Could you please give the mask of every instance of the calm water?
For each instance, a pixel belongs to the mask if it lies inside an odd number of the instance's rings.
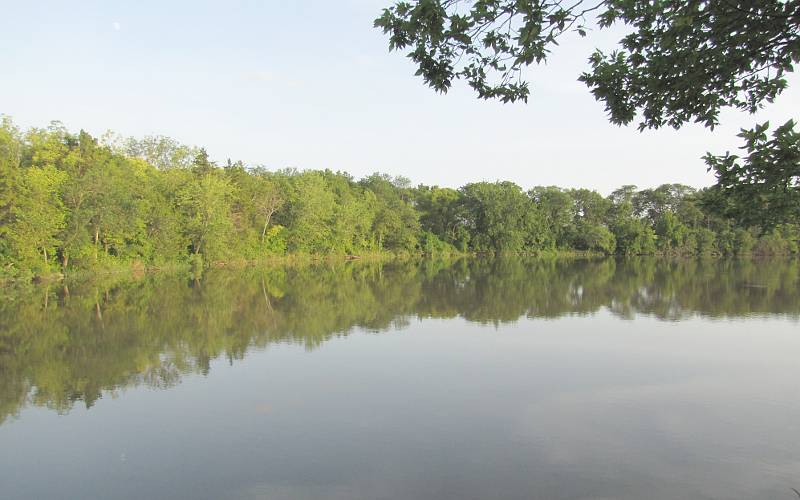
[[[798,260],[647,260],[549,261],[517,259],[473,260],[376,265],[354,263],[283,269],[210,272],[201,278],[150,276],[133,281],[45,287],[0,296],[0,499],[19,499],[587,499],[798,499],[792,488],[800,488],[800,274]]]

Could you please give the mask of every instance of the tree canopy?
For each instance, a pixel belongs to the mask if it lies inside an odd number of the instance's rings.
[[[750,130],[744,130],[738,135],[744,139],[744,157],[727,153],[723,156],[706,155],[705,162],[717,175],[718,183],[712,196],[711,207],[737,220],[740,224],[772,227],[786,220],[800,220],[800,133],[794,130],[794,122],[790,121],[774,130],[770,139],[767,134],[769,123],[760,124]]]
[[[605,107],[610,122],[622,126],[636,121],[640,130],[669,126],[677,129],[692,121],[713,129],[719,122],[720,111],[728,107],[754,113],[787,89],[786,76],[800,59],[800,0],[578,0],[566,3],[558,0],[402,0],[383,10],[374,25],[388,35],[390,50],[403,50],[417,66],[417,75],[438,92],[447,92],[455,80],[465,80],[480,98],[506,102],[527,101],[531,91],[523,71],[528,65],[545,63],[560,40],[571,33],[585,37],[616,25],[624,34],[612,51],[597,50],[588,56],[588,69],[577,77]],[[778,129],[772,141],[759,138],[767,131],[763,125],[742,133],[748,158],[744,166],[734,167],[736,157],[706,155],[706,161],[718,178],[720,191],[750,200],[748,222],[768,226],[800,219],[797,201],[800,191],[797,157],[784,156],[786,149],[798,149],[798,134],[793,132],[794,122],[790,121]]]
[[[116,266],[155,267],[185,263],[199,268],[216,263],[249,261],[293,255],[440,254],[467,252],[533,254],[580,251],[604,254],[795,254],[800,244],[800,224],[781,221],[798,209],[797,197],[788,205],[784,191],[793,189],[791,182],[797,175],[798,139],[790,129],[780,129],[768,140],[763,126],[746,137],[755,151],[743,161],[733,157],[708,159],[726,179],[731,178],[731,193],[722,193],[722,188],[699,190],[675,183],[642,190],[628,184],[606,197],[592,190],[539,186],[526,190],[511,181],[470,183],[457,189],[412,184],[408,179],[376,173],[357,181],[344,172],[276,170],[229,161],[224,167],[214,163],[204,149],[185,147],[165,138],[159,142],[166,148],[153,158],[115,143],[105,145],[85,132],[71,134],[56,122],[47,128],[19,131],[8,118],[0,126],[0,276],[25,278],[75,270],[103,270]],[[754,195],[741,179],[763,180],[750,170],[760,171],[763,163],[780,165],[766,179],[775,194],[765,201],[776,216],[765,223],[750,212]],[[756,145],[772,140],[782,156],[763,158]],[[188,162],[181,152],[194,151],[194,158]]]
[[[407,51],[425,82],[438,91],[445,93],[456,79],[465,79],[481,98],[497,98],[505,102],[527,101],[531,89],[522,72],[527,65],[545,63],[558,40],[570,32],[587,37],[595,28],[604,29],[621,23],[628,33],[619,40],[617,49],[609,52],[598,50],[589,56],[590,69],[578,77],[605,106],[613,123],[627,124],[639,118],[639,128],[678,127],[692,120],[713,128],[722,108],[731,106],[754,113],[764,101],[771,101],[786,88],[786,77],[800,57],[800,0],[657,0],[581,0],[567,3],[556,0],[419,0],[398,2],[384,11],[374,24],[389,35],[389,48]]]

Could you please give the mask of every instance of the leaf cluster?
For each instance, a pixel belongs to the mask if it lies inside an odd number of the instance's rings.
[[[528,65],[545,63],[562,36],[571,32],[580,35],[622,24],[630,33],[618,41],[618,47],[610,52],[596,51],[589,57],[590,69],[579,78],[604,105],[613,124],[628,124],[638,119],[640,129],[668,126],[677,128],[690,121],[712,128],[717,124],[721,108],[732,107],[753,113],[786,89],[786,77],[800,58],[800,0],[613,0],[564,2],[556,0],[418,0],[397,2],[375,20],[375,26],[389,36],[389,50],[405,50],[417,67],[417,75],[438,92],[448,92],[454,80],[463,79],[484,99],[498,99],[504,102],[527,101],[531,90],[522,72]]]

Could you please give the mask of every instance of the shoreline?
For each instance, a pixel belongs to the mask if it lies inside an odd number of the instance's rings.
[[[138,279],[148,275],[160,274],[171,275],[185,273],[199,277],[206,271],[217,270],[240,270],[254,268],[264,268],[306,266],[328,263],[347,263],[351,262],[382,263],[395,261],[511,257],[551,259],[619,259],[642,258],[673,259],[754,259],[789,258],[798,256],[794,253],[776,254],[753,253],[733,255],[727,255],[719,253],[699,254],[692,254],[665,252],[637,255],[606,254],[592,251],[566,250],[546,250],[544,251],[504,253],[481,252],[413,253],[399,253],[375,252],[359,254],[293,254],[255,259],[235,258],[214,261],[199,267],[190,261],[180,261],[147,265],[139,261],[114,263],[110,265],[41,274],[13,277],[0,277],[0,288],[30,285],[44,285],[69,281],[90,281],[104,277],[123,276],[133,279]]]

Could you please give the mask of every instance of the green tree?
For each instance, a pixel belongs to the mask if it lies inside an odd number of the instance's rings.
[[[595,191],[587,189],[572,189],[569,194],[573,201],[574,221],[596,225],[603,224],[607,217],[608,213],[612,206],[612,202]]]
[[[417,247],[420,227],[418,213],[411,204],[412,194],[410,187],[410,181],[401,177],[392,177],[375,173],[359,183],[376,196],[376,208],[372,231],[377,240],[378,250],[412,251]]]
[[[19,199],[12,210],[13,220],[7,229],[8,237],[15,255],[20,263],[37,271],[47,272],[55,256],[55,248],[59,245],[58,234],[65,224],[66,212],[60,197],[60,190],[67,175],[51,166],[26,168],[23,173],[19,188]]]
[[[177,193],[177,203],[183,214],[183,230],[190,244],[191,252],[196,255],[202,255],[208,260],[219,258],[227,253],[228,238],[232,226],[230,216],[230,211],[234,189],[230,182],[215,172],[210,172],[194,178]]]
[[[669,252],[685,252],[689,248],[693,249],[694,245],[687,241],[691,234],[689,228],[683,224],[673,212],[665,212],[656,223],[655,230],[659,248],[664,251]]]
[[[609,228],[615,237],[617,253],[624,255],[645,255],[654,253],[656,249],[655,241],[656,236],[648,219],[642,220],[636,213],[633,203],[638,201],[639,194],[636,190],[636,186],[626,185],[614,191],[609,197],[611,204],[606,219]]]
[[[198,148],[183,145],[168,137],[160,136],[147,136],[141,139],[137,139],[132,137],[122,140],[120,144],[113,144],[119,153],[126,156],[143,160],[160,170],[166,170],[174,168],[190,168],[195,164],[195,160],[200,152]]]
[[[655,253],[656,249],[656,235],[653,229],[638,219],[625,218],[615,222],[612,227],[612,231],[615,237],[617,252],[622,255],[647,255]]]
[[[614,253],[616,249],[616,239],[613,233],[609,229],[602,225],[595,225],[588,223],[582,223],[577,226],[577,234],[575,238],[575,248],[579,250],[588,250],[601,252],[609,255]]]
[[[6,266],[6,261],[10,259],[10,249],[8,245],[7,233],[9,225],[13,219],[13,207],[17,199],[21,157],[22,153],[21,142],[19,131],[8,116],[0,116],[0,274]]]
[[[743,157],[727,153],[723,156],[706,155],[705,161],[718,178],[716,196],[710,202],[710,208],[746,226],[758,226],[766,230],[782,223],[800,221],[800,134],[794,128],[794,122],[790,121],[773,131],[771,138],[767,136],[769,123],[761,124],[750,130],[744,130],[738,135],[744,139]]]
[[[3,277],[49,272],[57,258],[63,270],[100,269],[117,265],[159,265],[189,259],[195,265],[222,259],[250,260],[286,252],[341,255],[368,252],[446,254],[459,251],[522,253],[555,250],[585,250],[632,255],[660,252],[686,254],[790,254],[799,252],[800,233],[790,204],[782,217],[755,225],[740,208],[749,201],[723,195],[721,186],[697,191],[681,184],[667,184],[648,190],[625,185],[606,198],[591,190],[538,187],[526,193],[512,182],[472,183],[457,189],[421,186],[412,189],[407,179],[375,174],[358,181],[344,172],[286,170],[274,172],[229,161],[222,170],[200,149],[189,168],[163,168],[95,139],[83,131],[73,136],[57,121],[45,128],[20,133],[7,118],[0,127],[0,261]],[[784,143],[781,196],[796,196],[794,137]]]
[[[554,186],[547,187],[534,187],[528,194],[540,209],[544,220],[545,240],[545,246],[551,248],[569,248],[575,235],[574,216],[575,212],[573,199],[569,191],[566,191]]]
[[[461,193],[455,189],[423,186],[419,186],[415,191],[415,206],[420,214],[420,224],[426,230],[437,236],[437,238],[449,243],[462,250],[466,250],[469,239],[469,233],[466,229],[465,224],[464,202]]]
[[[645,189],[635,193],[632,199],[632,205],[637,216],[642,217],[646,217],[652,225],[656,225],[666,212],[670,212],[674,213],[678,212],[680,207],[685,201],[687,197],[694,194],[695,190],[691,187],[680,184],[665,184],[653,189]]]
[[[755,114],[766,102],[771,102],[788,87],[786,78],[800,58],[800,0],[656,0],[579,0],[567,3],[555,0],[402,0],[383,10],[374,24],[389,37],[389,50],[405,50],[425,82],[439,92],[448,92],[454,80],[463,79],[484,99],[499,99],[504,102],[527,101],[530,91],[522,72],[528,65],[545,63],[560,39],[572,32],[582,36],[617,25],[626,32],[611,52],[597,50],[589,57],[590,69],[578,77],[604,105],[610,122],[623,126],[638,120],[639,129],[681,126],[694,121],[712,129],[718,124],[720,111],[729,107]],[[791,120],[778,130],[770,142],[763,137],[763,125],[744,132],[750,159],[741,165],[732,157],[706,157],[709,167],[717,171],[723,193],[734,195],[732,212],[744,218],[744,211],[753,210],[755,222],[767,225],[792,221],[796,213],[795,196],[775,192],[783,184],[797,185],[796,161],[784,157],[798,138]]]
[[[323,175],[318,172],[307,172],[294,175],[291,180],[291,191],[287,208],[285,213],[286,225],[289,229],[289,250],[294,252],[309,253],[324,253],[330,250],[330,243],[331,229],[336,203],[334,194],[328,189]]]
[[[155,263],[175,262],[184,257],[190,244],[187,236],[183,230],[182,212],[177,206],[176,195],[188,181],[189,173],[183,170],[161,172],[139,158],[130,162],[137,182],[141,187],[141,197],[137,202],[136,218],[135,223],[143,231],[142,252],[147,261]]]
[[[565,4],[557,0],[415,0],[399,1],[384,11],[374,24],[389,36],[389,49],[406,50],[425,82],[439,92],[447,92],[455,79],[465,79],[481,98],[498,98],[506,102],[528,99],[529,88],[521,73],[527,65],[545,63],[560,38],[573,31],[585,37],[593,26],[603,29],[619,23],[629,30],[612,52],[597,51],[590,57],[591,69],[579,77],[605,105],[612,123],[627,124],[640,116],[640,128],[676,127],[694,121],[713,127],[722,108],[731,106],[754,113],[763,101],[772,99],[786,88],[785,74],[800,57],[800,0],[661,1],[623,0],[578,1]]]
[[[467,225],[471,233],[470,239],[473,249],[480,251],[507,252],[519,252],[526,249],[526,243],[529,239],[530,218],[533,213],[534,205],[518,185],[510,182],[481,182],[468,184],[461,189],[464,201]]]
[[[237,189],[232,207],[231,216],[238,245],[234,245],[237,252],[248,257],[258,257],[268,253],[275,253],[274,240],[282,231],[282,227],[270,227],[275,215],[285,205],[287,188],[284,176],[272,173],[261,167],[248,169],[240,161],[226,166],[225,175]]]
[[[69,214],[60,237],[62,244],[60,248],[62,267],[65,271],[76,257],[83,265],[96,259],[99,242],[99,232],[91,231],[100,227],[100,221],[105,208],[102,203],[104,178],[102,170],[104,162],[108,160],[108,152],[103,148],[98,147],[97,141],[84,131],[75,136],[56,128],[50,130],[47,136],[47,148],[37,147],[33,141],[33,163],[46,162],[54,164],[66,172],[67,178],[62,191],[62,198]],[[46,154],[38,154],[42,150]]]
[[[700,227],[694,230],[696,246],[696,254],[703,255],[714,254],[718,253],[717,236],[714,232],[709,229]]]

